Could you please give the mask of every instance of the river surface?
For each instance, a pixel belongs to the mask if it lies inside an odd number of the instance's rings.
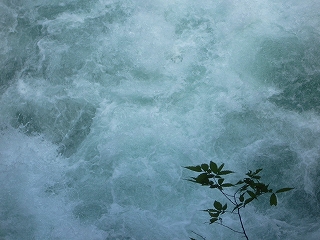
[[[240,177],[249,170],[263,168],[262,178],[271,188],[294,187],[292,191],[279,195],[278,206],[270,207],[267,197],[253,202],[241,212],[249,239],[280,240],[320,240],[320,13],[320,2],[315,0],[290,0],[286,1],[264,0],[172,0],[63,0],[0,0],[0,239],[9,240],[164,240],[203,239],[244,239],[241,235],[216,224],[209,225],[209,215],[199,210],[210,208],[220,193],[184,180],[195,174],[182,167],[214,161],[235,172]],[[225,216],[222,223],[236,229],[240,227],[236,217]]]

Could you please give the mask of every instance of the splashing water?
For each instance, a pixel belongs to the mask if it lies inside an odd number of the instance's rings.
[[[314,0],[281,2],[272,0],[252,1],[245,0],[235,1],[195,1],[187,0],[167,1],[67,0],[33,1],[5,0],[0,3],[0,121],[0,239],[58,239],[64,240],[137,239],[188,239],[198,233],[207,239],[241,239],[241,237],[221,227],[207,224],[207,215],[198,210],[209,208],[215,196],[210,189],[200,188],[184,180],[191,174],[181,167],[211,161],[224,162],[229,169],[242,173],[250,169],[263,168],[264,178],[275,187],[295,187],[294,191],[280,197],[278,207],[266,208],[267,202],[259,202],[245,209],[243,216],[249,239],[306,239],[315,240],[320,238],[320,190],[320,27],[319,2]],[[238,227],[237,219],[225,218],[227,225]]]

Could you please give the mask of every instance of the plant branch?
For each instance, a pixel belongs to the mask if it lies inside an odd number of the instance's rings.
[[[240,212],[240,211],[239,207],[237,210],[239,219],[243,232],[243,233],[245,236],[247,240],[249,240],[249,239],[246,233],[243,223]]]
[[[205,238],[199,234],[193,231],[191,231],[191,232],[205,240],[207,239]]]
[[[222,190],[218,188],[218,189],[230,202],[234,205],[236,205],[235,202],[234,202],[231,200],[229,195],[227,194]],[[218,185],[217,180],[216,182],[216,178],[213,178],[214,182]]]
[[[214,162],[210,160],[210,164],[203,164],[195,166],[190,166],[184,167],[194,172],[201,173],[196,177],[192,177],[189,181],[203,185],[209,186],[210,188],[219,190],[224,197],[234,206],[232,211],[227,210],[227,203],[224,204],[218,201],[213,202],[214,209],[202,210],[209,213],[210,217],[210,224],[216,223],[236,233],[243,234],[246,240],[249,240],[248,236],[245,229],[240,210],[255,199],[267,193],[271,194],[270,199],[270,206],[277,206],[277,200],[276,193],[280,193],[292,190],[294,188],[281,188],[274,192],[273,190],[269,188],[269,185],[259,181],[261,177],[258,173],[262,172],[262,168],[252,171],[251,170],[247,172],[245,178],[241,179],[235,184],[228,182],[224,183],[225,178],[224,176],[235,172],[228,170],[223,170],[224,163],[219,166]],[[236,230],[222,223],[221,217],[225,212],[237,215],[241,226],[242,231]],[[235,187],[235,192],[231,195],[229,191],[225,192],[227,187]],[[194,232],[192,232],[204,239],[201,235]],[[235,186],[240,186],[239,188]]]
[[[232,231],[236,233],[243,234],[245,234],[243,232],[236,230],[228,226],[218,222],[215,223],[231,230]]]

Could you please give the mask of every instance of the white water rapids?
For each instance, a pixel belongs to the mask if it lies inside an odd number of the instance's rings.
[[[199,238],[198,234],[207,239],[244,239],[239,235],[218,225],[208,225],[209,216],[200,210],[210,208],[217,195],[210,189],[196,185],[184,180],[194,174],[182,167],[199,164],[213,160],[240,174],[263,167],[262,178],[275,188],[294,187],[293,191],[280,195],[278,207],[268,207],[268,199],[262,199],[245,208],[242,214],[249,239],[263,239],[318,240],[320,236],[320,164],[320,2],[315,0],[296,1],[253,0],[176,0],[172,1],[160,0],[149,1],[131,0],[24,0],[0,0],[0,239],[9,240],[54,240],[152,240]],[[236,218],[226,217],[223,221],[228,226],[240,228]]]

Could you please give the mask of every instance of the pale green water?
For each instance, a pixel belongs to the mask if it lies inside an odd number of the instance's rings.
[[[264,168],[263,177],[275,187],[292,186],[296,190],[282,195],[276,208],[267,208],[263,199],[245,210],[243,216],[250,239],[306,239],[319,240],[320,154],[320,28],[319,2],[290,0],[285,3],[270,0],[254,1],[193,1],[189,0],[169,1],[75,1],[10,1],[2,0],[0,4],[0,193],[0,239],[10,240],[21,239],[87,240],[114,239],[174,239],[178,240],[196,236],[192,230],[209,239],[243,239],[227,229],[207,224],[208,216],[199,210],[210,207],[215,196],[212,190],[196,186],[184,180],[192,174],[181,167],[211,161],[224,162],[227,167],[241,173],[249,169]],[[236,219],[225,218],[227,225],[238,227]]]

